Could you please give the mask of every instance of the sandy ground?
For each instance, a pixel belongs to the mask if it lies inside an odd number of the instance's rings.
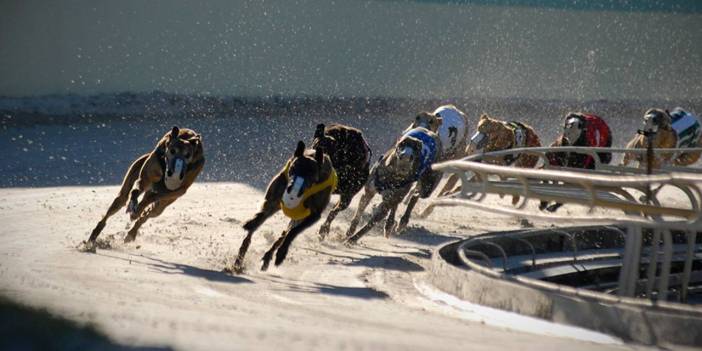
[[[118,344],[132,346],[164,346],[179,349],[271,349],[306,350],[319,349],[461,349],[490,350],[514,349],[549,350],[624,349],[631,348],[607,337],[549,336],[556,326],[547,324],[529,333],[491,323],[489,311],[480,318],[435,296],[423,281],[432,247],[453,239],[495,229],[518,228],[518,220],[456,208],[438,211],[425,220],[412,220],[410,229],[402,236],[386,240],[376,230],[363,239],[358,247],[346,248],[337,241],[347,227],[351,210],[339,217],[327,242],[320,243],[314,226],[296,240],[285,264],[264,273],[258,271],[258,260],[286,224],[283,215],[277,214],[260,228],[248,253],[248,273],[235,277],[220,272],[227,260],[232,258],[245,232],[239,226],[260,206],[262,191],[239,183],[198,183],[160,217],[147,222],[134,243],[120,243],[131,223],[123,212],[113,217],[101,236],[112,242],[112,248],[98,250],[96,254],[79,252],[75,246],[85,239],[116,192],[117,186],[0,189],[0,295],[25,305],[47,308],[51,313],[94,326]]]

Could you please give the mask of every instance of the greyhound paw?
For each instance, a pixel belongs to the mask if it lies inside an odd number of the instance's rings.
[[[83,252],[92,253],[96,253],[97,246],[95,242],[96,241],[82,241],[77,247],[78,251]]]
[[[399,233],[403,231],[407,228],[409,221],[409,217],[405,218],[404,216],[403,218],[401,218],[399,225],[396,230]]]
[[[262,264],[260,270],[264,272],[267,271],[268,267],[269,267],[270,259],[265,259],[265,257],[262,261]]]
[[[357,245],[358,239],[352,236],[350,237],[349,237],[345,240],[344,240],[343,244],[345,247],[349,247],[349,248],[354,246]]]
[[[548,207],[548,202],[544,201],[540,202],[538,209],[542,211],[546,210],[549,206]]]
[[[329,234],[330,230],[330,226],[325,224],[321,226],[318,233],[320,241],[324,241],[326,236]]]
[[[124,239],[124,243],[126,244],[135,241],[136,237],[136,234],[134,233],[128,233],[126,237]]]
[[[396,234],[398,226],[394,223],[390,225],[385,227],[384,230],[384,234],[385,238],[388,238],[395,234]]]
[[[236,262],[232,265],[227,265],[222,271],[223,273],[235,275],[233,274],[240,274],[244,273],[245,269],[244,265],[238,262]]]
[[[274,264],[277,266],[281,265],[284,261],[287,255],[288,251],[287,247],[280,247],[276,252],[276,256]]]

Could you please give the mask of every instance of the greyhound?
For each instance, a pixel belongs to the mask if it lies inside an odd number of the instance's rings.
[[[492,118],[484,113],[479,120],[477,130],[471,138],[466,150],[466,155],[495,151],[526,147],[536,147],[541,146],[540,140],[534,129],[530,126],[521,122],[513,121],[508,122]],[[512,165],[523,168],[534,168],[537,164],[539,159],[538,156],[526,154],[518,154],[499,157],[484,157],[481,162],[507,166]],[[442,196],[457,192],[461,187],[452,188],[459,178],[456,175],[452,175],[447,182],[440,194]],[[515,197],[513,201],[515,204],[519,197]]]
[[[562,134],[550,145],[551,147],[570,146],[607,147],[612,147],[612,134],[610,129],[606,122],[600,117],[592,114],[570,112],[565,116]],[[554,166],[587,169],[595,169],[595,161],[592,156],[587,154],[571,152],[555,152],[546,154],[550,165]],[[545,201],[541,201],[539,208],[550,212],[554,212],[563,205],[557,202],[550,205]],[[602,164],[609,164],[612,159],[612,152],[602,152],[597,154]]]
[[[135,240],[139,228],[150,218],[157,217],[171,204],[185,193],[202,170],[205,162],[204,153],[201,135],[189,129],[174,127],[162,137],[153,151],[143,155],[133,162],[129,168],[124,178],[118,195],[113,201],[107,212],[93,230],[85,246],[93,252],[95,242],[106,224],[107,219],[113,215],[126,204],[131,219],[136,221],[124,239],[125,243]],[[138,198],[143,193],[143,199],[139,203]]]
[[[672,113],[662,109],[648,109],[643,118],[644,129],[639,131],[637,135],[627,144],[627,148],[646,148],[649,140],[652,142],[653,148],[682,148],[702,146],[702,129],[698,117],[680,108],[675,108]],[[687,166],[696,162],[700,157],[701,152],[681,152],[676,154],[672,153],[663,153],[659,157],[653,156],[652,169],[660,168],[662,164],[672,163],[679,166]],[[639,154],[626,153],[621,165],[625,166],[636,159],[642,165],[643,156]]]
[[[320,149],[330,157],[332,164],[338,175],[338,187],[334,193],[340,195],[340,199],[330,212],[319,230],[319,234],[322,240],[329,233],[332,222],[339,213],[348,207],[353,198],[363,187],[366,183],[368,178],[372,152],[361,131],[355,128],[338,124],[334,124],[327,126],[319,123],[316,128],[311,148]]]
[[[224,270],[238,273],[243,272],[245,255],[250,244],[253,233],[271,216],[282,209],[284,214],[290,218],[289,225],[279,238],[263,256],[261,270],[266,271],[274,253],[276,254],[275,265],[280,265],[286,257],[290,245],[296,236],[319,220],[337,186],[338,180],[337,174],[328,155],[324,154],[321,148],[305,150],[305,143],[300,140],[293,155],[287,162],[283,169],[272,179],[267,188],[263,205],[253,218],[247,221],[243,226],[247,233],[240,247],[239,252],[233,267]]]
[[[407,194],[416,181],[419,185],[417,191],[413,194],[396,230],[401,231],[407,225],[413,208],[420,197],[425,198],[429,196],[436,186],[441,177],[440,173],[432,170],[430,166],[440,158],[442,148],[439,136],[435,133],[423,127],[418,127],[407,132],[374,165],[370,172],[370,178],[367,184],[354,217],[347,232],[347,244],[352,244],[356,242],[371,229],[379,221],[387,216],[384,233],[387,238],[395,231],[395,215],[398,205]],[[369,222],[362,228],[358,232],[354,233],[363,212],[377,192],[382,195],[382,202],[374,212]],[[423,111],[420,115],[430,114]]]

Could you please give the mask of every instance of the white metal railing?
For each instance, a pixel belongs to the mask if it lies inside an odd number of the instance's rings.
[[[697,233],[702,231],[702,174],[687,168],[664,168],[651,175],[642,175],[637,168],[605,165],[599,161],[598,152],[621,152],[646,153],[645,149],[567,147],[541,147],[516,149],[473,155],[458,161],[449,161],[433,165],[434,170],[459,177],[462,190],[448,195],[432,199],[421,215],[428,216],[436,206],[464,206],[493,213],[547,221],[560,224],[610,225],[615,223],[627,227],[626,239],[617,291],[620,296],[635,296],[642,259],[642,228],[652,228],[654,232],[653,244],[648,252],[648,265],[645,287],[647,296],[652,296],[653,289],[658,291],[658,300],[667,298],[673,248],[670,230],[684,230],[688,236],[680,297],[686,299],[696,247],[695,242]],[[591,154],[596,164],[595,172],[563,168],[527,169],[487,164],[471,161],[484,157],[501,156],[518,153],[538,155],[547,165],[546,152],[574,152]],[[526,210],[526,203],[533,199],[544,201],[554,201],[565,204],[572,203],[588,206],[590,210],[586,216],[569,216]],[[687,202],[662,203],[657,191],[652,193],[646,190],[654,186],[676,188],[686,197]],[[517,205],[492,205],[481,202],[489,194],[519,197]],[[621,210],[621,214],[595,213],[594,208]],[[655,149],[654,152],[679,152],[681,149]],[[684,151],[702,151],[701,147]],[[635,193],[650,194],[639,198]],[[660,263],[660,277],[655,277]],[[471,251],[471,256],[480,256]]]
[[[555,166],[551,166],[548,161],[546,153],[577,153],[586,154],[593,157],[595,164],[595,170],[609,170],[618,172],[635,173],[644,173],[645,169],[629,166],[624,166],[610,162],[610,164],[601,163],[598,153],[624,154],[628,153],[639,154],[646,154],[648,149],[613,148],[605,147],[560,146],[562,147],[534,147],[516,148],[490,152],[478,153],[464,157],[460,160],[467,161],[473,161],[488,157],[497,157],[511,155],[526,154],[536,156],[542,161],[544,168],[562,168]],[[702,147],[695,148],[654,148],[652,151],[656,154],[678,154],[684,152],[702,152]],[[665,164],[662,169],[655,172],[668,171],[681,171],[695,173],[702,173],[702,169],[683,167],[677,167],[669,164]]]

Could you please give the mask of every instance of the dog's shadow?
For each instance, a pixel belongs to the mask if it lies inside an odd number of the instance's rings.
[[[97,254],[101,256],[128,261],[132,264],[142,264],[160,273],[169,274],[181,274],[204,279],[215,282],[232,283],[240,284],[241,283],[254,283],[252,280],[239,276],[230,275],[225,272],[201,268],[185,264],[171,262],[160,259],[142,255],[137,256],[133,259],[115,256],[102,253]]]

